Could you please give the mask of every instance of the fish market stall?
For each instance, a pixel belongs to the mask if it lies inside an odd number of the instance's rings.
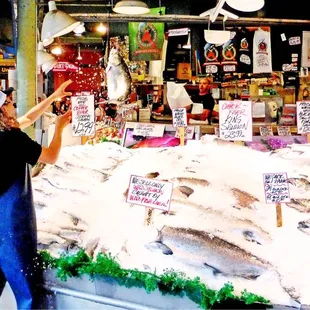
[[[141,300],[138,288],[131,288],[127,293],[138,298],[133,300],[125,297],[125,301],[140,307],[169,308],[173,303],[184,302],[188,309],[199,306],[206,307],[222,296],[231,296],[254,301],[298,308],[310,304],[310,270],[308,266],[310,257],[309,192],[310,185],[309,178],[309,145],[295,145],[273,152],[265,153],[205,136],[201,139],[183,147],[126,149],[114,143],[90,144],[64,147],[56,166],[47,166],[32,180],[38,225],[38,247],[45,252],[45,263],[59,272],[62,279],[69,277],[69,282],[61,282],[48,272],[47,289],[67,295],[67,284],[76,290],[102,297],[99,285],[109,286],[113,292],[123,292],[119,295],[103,294],[104,299],[126,295],[120,285],[131,287],[137,286],[149,292],[154,292]],[[145,207],[126,202],[129,180],[132,175],[173,183],[173,188],[169,211],[154,210],[151,225],[145,225]],[[275,173],[280,171],[288,173],[291,201],[282,204],[283,226],[277,228],[275,206],[265,203],[263,173]],[[164,293],[163,282],[167,285],[169,292],[184,299],[160,299],[158,290]],[[192,285],[200,290],[200,299],[189,292]],[[86,275],[95,276],[95,282],[89,282]],[[62,258],[64,254],[73,255],[74,259]],[[181,282],[183,290],[173,291]],[[73,277],[82,275],[85,280],[81,281]],[[108,274],[113,278],[113,285],[109,284]],[[140,283],[133,285],[132,277]],[[97,274],[105,276],[98,280]],[[82,294],[86,300],[92,299]],[[83,286],[90,287],[88,292]]]

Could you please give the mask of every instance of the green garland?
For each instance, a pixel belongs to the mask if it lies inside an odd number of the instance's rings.
[[[188,278],[184,273],[171,269],[167,270],[161,275],[157,275],[156,273],[142,272],[136,269],[131,270],[127,269],[122,269],[119,263],[109,254],[99,254],[94,262],[83,250],[81,250],[75,255],[65,255],[58,258],[54,258],[46,251],[41,251],[39,254],[40,268],[47,269],[57,268],[57,275],[62,281],[66,281],[68,277],[79,277],[84,274],[88,274],[91,281],[97,275],[110,277],[117,281],[118,284],[128,288],[133,287],[143,287],[149,293],[158,289],[163,295],[168,294],[177,295],[181,297],[185,295],[204,309],[210,309],[215,305],[224,302],[232,301],[245,303],[247,305],[260,303],[266,307],[271,307],[269,301],[262,297],[248,292],[244,290],[239,298],[233,294],[234,289],[231,283],[225,284],[223,288],[218,291],[209,289],[205,284],[201,282],[199,277],[192,279]]]

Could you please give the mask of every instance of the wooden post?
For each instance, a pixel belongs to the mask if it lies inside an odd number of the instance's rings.
[[[310,145],[310,133],[308,133],[307,136],[307,143],[309,143]]]
[[[277,203],[276,206],[277,223],[277,227],[282,227],[283,223],[282,222],[282,210],[281,203]]]
[[[179,127],[178,130],[179,130],[180,140],[180,145],[183,146],[185,145],[185,131],[184,127]]]

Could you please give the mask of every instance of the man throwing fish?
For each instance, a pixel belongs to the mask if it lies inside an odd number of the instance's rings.
[[[38,271],[35,270],[37,251],[37,234],[35,213],[34,209],[29,165],[35,165],[38,161],[49,164],[54,164],[58,158],[61,146],[62,132],[71,119],[71,110],[56,119],[54,136],[48,148],[42,147],[20,130],[30,127],[50,106],[52,102],[65,96],[71,96],[70,92],[65,92],[66,87],[73,81],[65,82],[50,96],[41,102],[19,118],[16,117],[15,107],[9,96],[4,92],[0,92],[0,160],[1,164],[0,201],[0,295],[7,280],[8,281],[16,298],[18,309],[29,309],[38,308],[36,304],[38,296],[35,285],[40,281]]]

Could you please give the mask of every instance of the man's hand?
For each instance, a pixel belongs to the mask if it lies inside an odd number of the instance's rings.
[[[72,118],[72,112],[70,108],[65,114],[61,115],[56,118],[55,125],[57,129],[62,130],[71,122]]]
[[[69,80],[61,84],[57,90],[53,93],[53,96],[56,98],[61,98],[67,96],[72,96],[72,93],[70,92],[65,92],[65,90],[68,86],[69,85],[72,83],[72,80]]]

